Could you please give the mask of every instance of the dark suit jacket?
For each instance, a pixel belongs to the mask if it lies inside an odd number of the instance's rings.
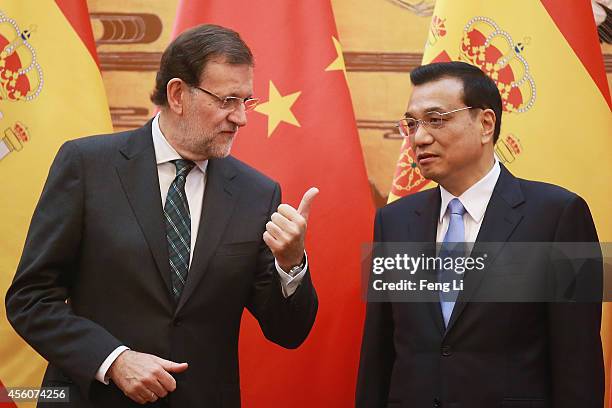
[[[365,321],[355,405],[360,408],[402,407],[489,408],[499,407],[570,408],[603,407],[604,373],[600,335],[601,303],[484,303],[470,302],[469,287],[474,288],[487,279],[483,274],[468,272],[465,277],[466,290],[460,294],[448,326],[445,331],[439,303],[368,303]],[[580,197],[557,186],[515,178],[503,167],[488,206],[477,238],[477,242],[597,242],[597,235],[587,204]],[[436,188],[405,197],[379,210],[376,216],[374,242],[435,242],[441,202],[440,191]]]
[[[135,405],[114,384],[104,385],[93,378],[99,366],[116,347],[123,344],[134,350],[189,364],[188,371],[176,375],[177,389],[157,405],[181,407],[238,407],[240,403],[238,359],[238,339],[241,317],[245,306],[257,319],[267,339],[287,348],[297,348],[307,336],[314,322],[318,303],[308,272],[292,297],[283,298],[272,254],[262,240],[265,224],[282,200],[279,185],[233,157],[210,160],[198,236],[186,285],[179,303],[175,304],[171,295],[167,246],[150,122],[142,128],[129,132],[78,139],[64,144],[55,159],[33,217],[18,270],[6,297],[7,316],[16,331],[49,362],[42,386],[70,385],[72,407],[125,407]]]

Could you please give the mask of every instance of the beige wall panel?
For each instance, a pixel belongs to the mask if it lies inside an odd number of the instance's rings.
[[[368,72],[352,72],[347,74],[351,94],[353,101],[355,114],[358,119],[368,119],[387,120],[394,121],[400,118],[404,113],[410,93],[410,84],[409,73],[390,73]]]
[[[161,51],[170,42],[173,24],[175,19],[178,0],[89,0],[87,1],[90,14],[107,13],[117,13],[134,15],[143,14],[151,14],[158,17],[162,21],[163,28],[158,39],[151,43],[139,43],[133,44],[127,43],[118,45],[112,44],[103,44],[98,46],[98,52],[105,52],[117,50],[118,48],[122,51]],[[99,38],[99,35],[102,31],[102,25],[100,20],[93,18],[92,23],[95,38]]]
[[[399,52],[416,51],[421,52],[427,37],[430,17],[417,15],[392,0],[332,0],[332,5],[341,42],[345,51],[350,50]],[[433,1],[422,1],[405,1],[405,3],[412,4],[423,3],[424,14],[431,14],[426,12],[433,4]]]
[[[119,106],[145,106],[152,105],[148,97],[154,88],[155,78],[155,72],[122,72],[108,71],[103,73],[103,80],[106,86],[108,101],[110,107]]]

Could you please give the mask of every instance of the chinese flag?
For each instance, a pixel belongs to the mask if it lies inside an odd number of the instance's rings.
[[[609,90],[590,0],[521,0],[510,2],[498,2],[438,0],[436,4],[422,63],[438,61],[458,60],[477,65],[496,82],[501,93],[504,110],[500,137],[495,148],[497,156],[516,176],[558,184],[582,196],[589,204],[602,243],[612,241],[612,218],[609,213],[612,188],[609,177],[612,172],[612,120]],[[398,163],[390,200],[409,194],[433,183],[423,179],[415,166],[411,149],[404,145]],[[606,372],[609,385],[612,350],[612,305],[604,303],[602,334]]]
[[[241,384],[243,405],[249,407],[344,407],[353,405],[364,305],[360,296],[360,246],[371,239],[373,206],[345,76],[344,63],[330,3],[326,0],[312,2],[276,0],[267,1],[183,0],[179,5],[175,34],[200,23],[218,24],[237,30],[256,57],[254,91],[261,104],[250,114],[248,125],[241,130],[231,153],[279,181],[283,189],[283,201],[297,207],[305,191],[313,185],[322,191],[315,199],[309,221],[306,246],[313,278],[319,297],[319,310],[314,327],[305,343],[296,350],[286,350],[265,340],[252,316],[245,316],[240,337]]]
[[[106,96],[100,72],[96,62],[95,45],[85,0],[3,0],[0,4],[0,109],[0,173],[2,177],[0,239],[0,298],[3,299],[17,267],[30,220],[51,163],[59,147],[64,141],[91,134],[112,132],[112,128]],[[7,322],[4,307],[0,307],[0,379],[6,387],[39,387],[46,362],[16,334]]]

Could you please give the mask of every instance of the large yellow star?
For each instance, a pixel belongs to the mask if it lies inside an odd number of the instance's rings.
[[[268,133],[267,135],[269,138],[281,121],[295,126],[300,127],[299,123],[291,110],[292,106],[300,95],[302,92],[297,92],[288,95],[282,96],[272,81],[270,81],[269,88],[269,98],[267,102],[257,105],[255,111],[264,114],[268,116]]]
[[[346,80],[346,71],[344,59],[342,49],[340,43],[336,38],[332,36],[332,39],[337,55],[336,59],[324,70],[327,71],[334,71],[339,70],[343,71]]]

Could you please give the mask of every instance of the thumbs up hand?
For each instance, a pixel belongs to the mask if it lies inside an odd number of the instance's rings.
[[[285,272],[289,272],[291,268],[300,264],[304,256],[304,243],[310,209],[315,196],[320,192],[317,188],[311,187],[304,195],[297,210],[287,204],[280,204],[276,212],[272,214],[271,219],[266,225],[266,230],[263,235],[263,239],[270,249],[279,265]]]

